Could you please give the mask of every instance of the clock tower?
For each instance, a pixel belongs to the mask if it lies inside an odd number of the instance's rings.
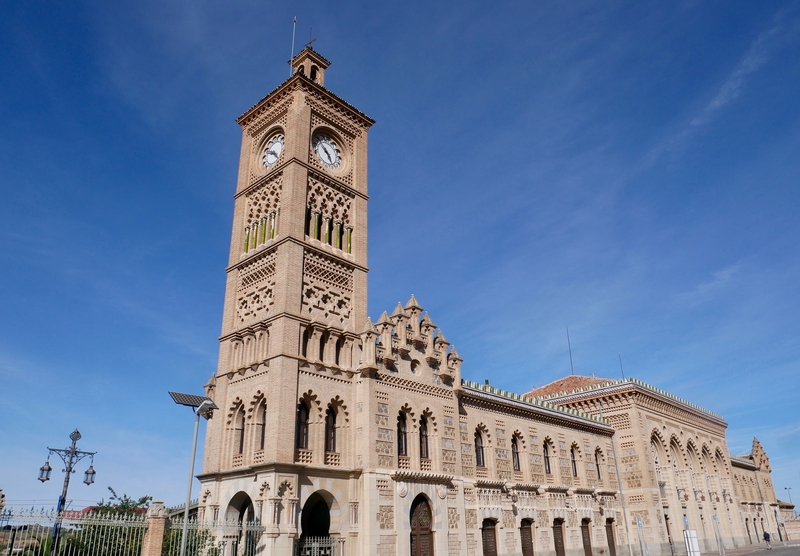
[[[219,408],[208,423],[200,495],[201,511],[207,519],[257,520],[266,526],[265,554],[289,554],[300,527],[295,517],[304,469],[313,466],[332,466],[331,478],[340,470],[346,485],[349,475],[345,470],[356,466],[352,455],[340,456],[334,446],[316,446],[315,430],[324,426],[338,432],[339,443],[347,442],[350,410],[336,393],[352,379],[361,358],[361,334],[367,325],[367,133],[374,121],[325,88],[325,74],[330,62],[308,46],[291,60],[292,76],[237,119],[243,131],[235,199],[232,238],[228,265],[218,369],[205,388]],[[298,426],[297,411],[307,411],[302,427]],[[335,401],[326,407],[318,402],[324,395]],[[349,521],[344,508],[343,523]]]

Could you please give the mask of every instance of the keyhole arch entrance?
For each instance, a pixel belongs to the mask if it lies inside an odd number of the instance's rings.
[[[416,497],[412,503],[409,515],[411,532],[410,535],[410,556],[433,556],[433,541],[432,524],[433,516],[432,509],[428,500],[424,495],[421,494]]]

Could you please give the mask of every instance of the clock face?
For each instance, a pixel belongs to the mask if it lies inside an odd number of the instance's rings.
[[[275,135],[268,143],[263,154],[262,161],[265,167],[270,168],[276,163],[280,156],[284,147],[284,135]]]
[[[341,163],[341,157],[340,152],[333,140],[328,137],[323,135],[319,135],[314,140],[314,149],[320,162],[326,167],[330,169],[335,169],[339,167]]]

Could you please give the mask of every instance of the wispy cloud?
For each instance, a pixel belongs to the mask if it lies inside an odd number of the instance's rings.
[[[749,78],[758,70],[769,62],[782,47],[795,39],[800,31],[800,19],[789,14],[788,10],[782,9],[773,17],[773,25],[761,34],[753,41],[736,67],[722,84],[716,94],[706,106],[676,133],[672,134],[650,151],[645,160],[645,166],[650,166],[664,154],[683,151],[690,138],[696,133],[713,122],[722,109],[741,96]]]
[[[732,280],[740,271],[743,263],[739,262],[714,272],[711,275],[711,279],[699,284],[690,291],[678,294],[677,298],[682,301],[687,302],[696,302],[704,299],[711,294],[717,291]]]

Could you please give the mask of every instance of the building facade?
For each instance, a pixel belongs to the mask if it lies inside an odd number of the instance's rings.
[[[619,441],[619,419],[611,406],[602,417],[593,404],[558,403],[511,393],[461,379],[462,359],[414,297],[372,323],[367,315],[367,135],[374,121],[324,87],[328,61],[308,47],[291,60],[292,76],[238,119],[243,132],[227,278],[218,370],[204,388],[219,408],[208,422],[198,512],[201,518],[238,520],[259,525],[226,544],[226,556],[245,554],[449,555],[540,554],[544,556],[601,556],[628,553],[632,536],[622,503],[645,499],[644,514],[648,536],[655,544],[666,542],[658,524],[680,512],[683,502],[674,496],[667,512],[647,464],[648,445],[633,441],[640,466],[638,484],[621,493],[619,479],[632,486],[630,440]],[[722,460],[719,468],[731,469],[724,441],[724,421],[699,409],[690,415],[698,419],[692,446],[701,462]],[[692,519],[710,519],[732,504],[715,499],[686,511]],[[689,431],[661,421],[665,463],[674,432],[687,450]],[[732,492],[729,475],[707,474],[708,490],[723,498]],[[732,546],[744,538],[738,512],[720,526]],[[692,480],[685,463],[670,478],[682,486]]]
[[[760,543],[765,530],[778,541],[787,537],[784,506],[793,517],[793,505],[778,502],[771,480],[769,461],[759,441],[754,439],[751,454],[733,457],[728,450],[725,437],[727,425],[719,415],[636,379],[612,380],[581,376],[570,376],[529,392],[526,397],[602,416],[615,428],[614,443],[619,459],[623,499],[632,527],[632,543],[645,545],[650,553],[666,554],[685,553],[683,530],[696,530],[701,551],[708,552]]]

